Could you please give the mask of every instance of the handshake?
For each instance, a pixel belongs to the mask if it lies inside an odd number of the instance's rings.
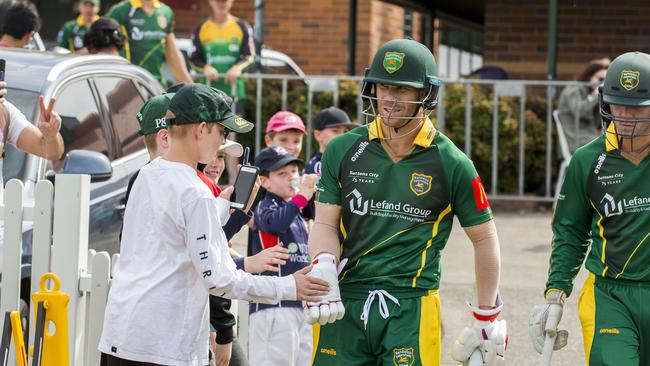
[[[341,300],[338,284],[338,275],[335,255],[325,253],[321,253],[313,260],[312,265],[294,274],[296,282],[297,294],[298,300],[302,300],[306,319],[309,324],[314,324],[317,322],[322,325],[342,319],[345,313],[345,309]]]

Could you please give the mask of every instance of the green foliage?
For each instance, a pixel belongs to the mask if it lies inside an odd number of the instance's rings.
[[[524,192],[544,193],[545,184],[547,131],[546,120],[546,99],[540,96],[528,94],[526,98],[524,156]],[[513,194],[518,193],[519,160],[520,98],[500,97],[498,109],[499,132],[498,141],[498,193]],[[475,85],[473,89],[472,112],[472,159],[483,181],[487,191],[491,193],[492,171],[493,107],[493,87]],[[465,85],[453,85],[446,88],[445,134],[460,148],[464,150],[465,140]],[[557,162],[556,155],[552,153],[552,173]]]

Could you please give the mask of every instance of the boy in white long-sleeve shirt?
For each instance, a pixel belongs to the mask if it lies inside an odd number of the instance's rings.
[[[250,131],[254,125],[232,113],[221,92],[204,85],[190,84],[181,88],[170,102],[167,118],[171,145],[166,153],[141,169],[139,176],[133,186],[130,201],[125,213],[120,260],[117,264],[107,306],[99,349],[102,353],[102,365],[208,365],[208,294],[259,302],[273,303],[283,300],[312,300],[327,293],[327,283],[304,275],[309,268],[287,277],[253,276],[237,269],[229,254],[226,238],[221,228],[229,213],[228,189],[216,199],[196,174],[195,167],[199,161],[206,162],[216,155],[218,149],[225,141],[226,129],[241,133]]]

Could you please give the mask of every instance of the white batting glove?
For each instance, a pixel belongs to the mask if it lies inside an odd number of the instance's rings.
[[[563,291],[555,290],[549,290],[545,297],[547,302],[545,305],[540,305],[536,306],[532,309],[529,321],[529,333],[534,346],[537,352],[541,354],[544,346],[545,338],[548,333],[556,335],[555,341],[553,349],[558,350],[566,346],[568,338],[568,330],[556,330],[561,319],[563,311],[563,306],[567,295]]]
[[[464,328],[460,335],[453,344],[451,354],[452,358],[466,366],[473,366],[478,358],[478,365],[487,366],[500,366],[505,365],[504,356],[508,341],[507,330],[507,325],[505,320],[497,320],[503,306],[499,296],[497,299],[497,308],[489,310],[482,310],[469,304],[467,304],[475,319],[474,326]],[[472,356],[478,350],[481,357]],[[472,362],[470,365],[470,357]]]
[[[317,322],[323,325],[334,322],[343,318],[345,311],[340,295],[338,283],[338,276],[335,256],[328,253],[322,253],[315,258],[312,263],[313,268],[309,274],[310,276],[322,279],[328,282],[330,287],[330,292],[319,302],[303,302],[303,306],[305,314],[306,320],[309,324],[313,324]]]

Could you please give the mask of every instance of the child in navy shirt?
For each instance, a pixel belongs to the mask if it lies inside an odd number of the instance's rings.
[[[315,192],[317,176],[313,174],[299,175],[305,163],[280,146],[263,149],[255,159],[255,165],[260,168],[260,180],[267,193],[255,211],[255,221],[253,230],[252,255],[270,247],[281,245],[289,250],[289,257],[284,265],[278,265],[279,272],[264,272],[263,275],[285,276],[300,270],[310,264],[307,246],[308,233],[306,221],[301,217],[301,209],[305,207]],[[277,305],[252,303],[250,308],[249,351],[251,365],[305,366],[310,364],[312,348],[312,327],[305,322],[301,302],[297,301],[283,301]],[[237,264],[240,269],[243,264],[240,259]]]

